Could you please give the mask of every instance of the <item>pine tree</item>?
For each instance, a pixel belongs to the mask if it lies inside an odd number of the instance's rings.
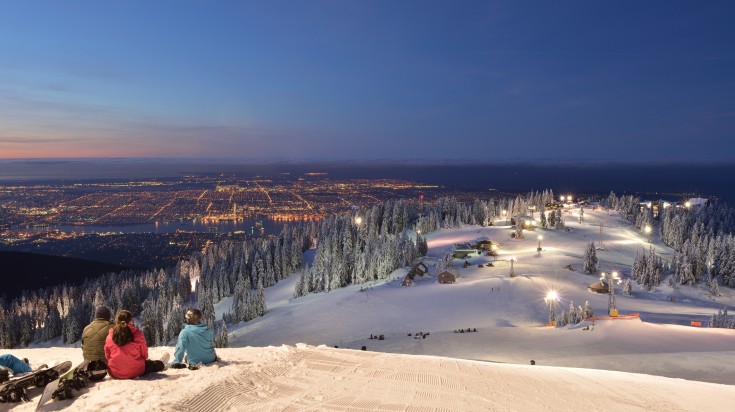
[[[545,208],[542,204],[540,211],[540,223],[543,228],[547,228],[549,224],[547,220],[545,210]]]
[[[215,348],[227,348],[229,345],[229,338],[227,326],[223,316],[223,320],[220,323],[221,326],[217,334],[214,339],[214,344]]]
[[[717,278],[713,278],[710,282],[710,291],[712,295],[712,296],[717,297],[721,296],[718,283]]]
[[[555,227],[558,231],[564,228],[564,223],[563,221],[561,209],[556,209],[555,212],[556,213],[555,220]]]
[[[425,237],[424,237],[419,234],[417,234],[417,238],[416,245],[418,252],[419,256],[426,256],[428,252],[428,243]]]
[[[592,274],[597,273],[598,269],[598,260],[596,254],[596,250],[594,242],[589,243],[584,255],[584,259],[583,268],[587,273]]]
[[[623,292],[624,294],[629,296],[632,295],[632,285],[631,280],[630,278],[626,278],[623,282]]]
[[[206,323],[210,328],[214,329],[215,316],[214,303],[212,293],[205,289],[199,294],[199,301],[200,309],[202,313],[202,317],[203,323]]]
[[[583,320],[591,319],[594,315],[593,311],[589,303],[589,301],[585,301],[585,305],[582,312],[583,314]]]

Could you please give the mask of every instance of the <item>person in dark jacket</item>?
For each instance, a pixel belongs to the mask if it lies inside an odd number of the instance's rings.
[[[173,360],[171,365],[180,365],[185,362],[191,365],[209,364],[216,360],[216,355],[213,344],[213,331],[206,324],[202,323],[202,314],[200,310],[191,308],[187,311],[185,317],[186,324],[178,337]]]
[[[112,314],[110,309],[104,306],[96,308],[94,320],[84,328],[81,341],[82,343],[83,359],[91,361],[102,361],[106,366],[107,362],[104,350],[105,342],[110,329],[115,325],[111,322]]]
[[[108,363],[108,372],[113,378],[124,379],[134,378],[152,372],[159,372],[165,369],[164,362],[168,359],[153,361],[148,359],[148,347],[143,333],[134,326],[132,315],[128,310],[120,310],[116,315],[115,326],[110,330],[105,343],[104,350]],[[165,353],[164,358],[169,356]]]

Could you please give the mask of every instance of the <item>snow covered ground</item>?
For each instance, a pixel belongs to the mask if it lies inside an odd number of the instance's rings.
[[[640,313],[640,320],[604,320],[561,328],[544,327],[549,309],[543,298],[548,289],[558,290],[561,298],[556,311],[589,301],[596,315],[606,314],[608,297],[586,290],[598,278],[582,273],[582,256],[588,241],[600,242],[600,223],[604,250],[597,251],[602,270],[628,274],[636,251],[648,250],[649,244],[637,229],[604,212],[585,209],[585,223],[578,223],[573,209],[564,215],[571,232],[539,229],[520,240],[510,239],[510,226],[468,227],[429,234],[429,264],[441,256],[446,247],[483,236],[502,244],[493,268],[477,264],[493,261],[494,257],[471,255],[468,269],[457,259],[454,264],[460,276],[455,284],[437,284],[434,273],[410,287],[399,286],[408,268],[397,270],[389,280],[370,285],[359,285],[297,299],[293,298],[294,275],[266,291],[268,311],[262,318],[230,327],[230,348],[219,350],[224,363],[194,371],[176,370],[128,381],[106,380],[81,393],[78,399],[51,404],[48,411],[68,406],[76,410],[391,410],[585,410],[730,410],[735,396],[735,330],[690,327],[690,320],[705,321],[722,306],[732,308],[735,295],[731,289],[721,288],[723,296],[714,298],[703,287],[660,287],[649,293],[634,285],[632,297],[617,293],[617,305],[621,313]],[[37,363],[53,364],[63,360],[82,361],[80,348],[48,347],[8,351]],[[652,240],[655,249],[669,259],[673,251]],[[510,278],[509,257],[515,257],[516,278]],[[150,357],[154,358],[173,348],[152,348]],[[229,309],[227,298],[216,306],[220,313]],[[537,234],[543,234],[542,253],[537,253]],[[21,404],[15,410],[32,410],[36,404]],[[470,333],[454,333],[460,329],[477,329]],[[429,333],[425,338],[415,338],[416,332]],[[369,338],[383,334],[383,340]]]

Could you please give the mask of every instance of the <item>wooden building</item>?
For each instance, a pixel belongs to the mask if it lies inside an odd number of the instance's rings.
[[[447,271],[445,271],[438,275],[438,282],[442,284],[444,284],[455,283],[456,279],[455,275]]]

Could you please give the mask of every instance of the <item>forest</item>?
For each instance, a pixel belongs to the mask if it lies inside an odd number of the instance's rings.
[[[452,198],[441,198],[432,203],[403,200],[390,201],[322,219],[285,226],[279,235],[209,244],[201,251],[169,267],[143,270],[129,270],[105,274],[78,285],[61,284],[22,292],[21,296],[3,304],[0,310],[0,347],[11,348],[61,337],[63,344],[77,342],[85,325],[90,322],[96,306],[105,305],[114,310],[126,308],[138,319],[149,346],[166,345],[174,341],[183,325],[183,314],[189,306],[200,307],[207,323],[216,330],[217,346],[227,346],[227,326],[262,316],[266,311],[264,289],[297,272],[302,271],[293,293],[296,298],[312,293],[322,293],[351,284],[363,284],[388,277],[395,269],[409,265],[427,252],[426,235],[436,230],[471,225],[487,226],[510,216],[527,216],[533,211],[540,212],[540,223],[543,227],[562,229],[564,222],[551,189],[510,198],[462,203]],[[668,207],[657,219],[637,197],[611,195],[601,200],[601,206],[620,212],[621,218],[640,228],[649,225],[659,229],[661,240],[677,252],[672,262],[664,262],[651,251],[642,251],[632,263],[632,279],[648,288],[653,288],[667,277],[672,285],[688,285],[705,283],[716,290],[719,284],[735,288],[735,240],[732,235],[735,222],[735,212],[723,204],[714,203],[700,208]],[[232,308],[220,319],[215,318],[214,305],[225,297],[232,297]],[[302,253],[317,248],[313,263],[305,267]]]

